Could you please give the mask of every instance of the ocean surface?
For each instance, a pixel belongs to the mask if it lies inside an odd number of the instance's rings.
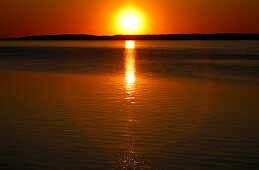
[[[259,169],[259,41],[0,41],[0,169],[247,169]]]

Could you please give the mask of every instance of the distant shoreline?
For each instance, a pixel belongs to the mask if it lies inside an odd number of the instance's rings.
[[[102,36],[83,34],[75,34],[53,35],[44,35],[32,36],[20,37],[16,38],[0,39],[1,40],[259,40],[259,34],[255,34],[223,33],[218,33],[216,34],[169,34],[147,35],[120,35],[106,36]]]

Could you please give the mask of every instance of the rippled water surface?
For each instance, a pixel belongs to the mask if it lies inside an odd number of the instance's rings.
[[[0,169],[258,169],[259,138],[259,41],[103,41],[0,41]]]

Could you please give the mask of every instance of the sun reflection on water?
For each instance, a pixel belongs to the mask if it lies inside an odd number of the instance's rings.
[[[125,43],[125,47],[126,49],[130,49],[135,48],[135,41],[126,41]]]
[[[126,95],[125,100],[127,104],[127,108],[123,116],[124,118],[124,132],[123,143],[124,147],[123,152],[118,155],[115,159],[114,164],[115,162],[114,168],[117,169],[142,169],[144,166],[144,162],[141,157],[141,154],[137,151],[136,144],[136,140],[137,138],[135,130],[137,122],[136,115],[135,110],[134,112],[135,98],[135,91],[136,75],[135,77],[136,70],[135,66],[136,62],[135,57],[136,57],[135,48],[135,42],[133,41],[126,41],[125,44],[125,78],[124,82],[125,86],[125,91]]]
[[[126,89],[128,93],[130,92],[134,92],[134,87],[136,79],[135,76],[136,69],[135,68],[135,42],[133,41],[126,41],[125,44],[126,55],[125,58],[125,75]]]

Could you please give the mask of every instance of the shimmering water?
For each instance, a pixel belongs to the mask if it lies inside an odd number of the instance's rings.
[[[156,169],[258,169],[259,137],[259,41],[104,41],[0,41],[0,169]]]

